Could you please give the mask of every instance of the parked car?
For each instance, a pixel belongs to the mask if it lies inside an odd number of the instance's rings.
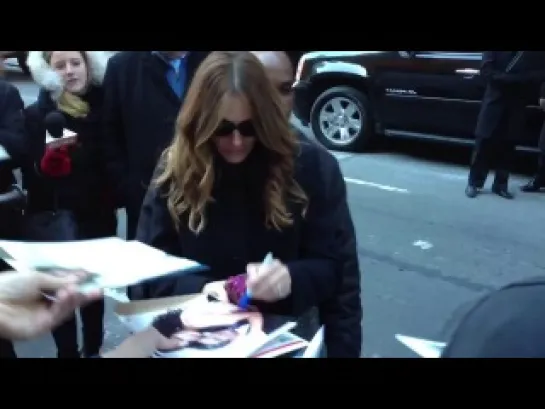
[[[316,51],[303,55],[298,65],[295,85],[295,103],[294,114],[306,126],[310,125],[317,140],[330,149],[346,151],[361,151],[369,147],[376,138],[383,136],[445,141],[465,144],[474,142],[474,130],[486,84],[480,74],[481,52],[465,51]],[[544,117],[538,106],[538,89],[524,97],[528,100],[526,128],[521,136],[521,147],[533,150],[537,145],[538,136]]]
[[[3,64],[4,60],[10,58],[16,58],[19,66],[23,72],[27,75],[30,75],[30,72],[26,63],[26,59],[28,54],[28,51],[0,51],[0,64]]]

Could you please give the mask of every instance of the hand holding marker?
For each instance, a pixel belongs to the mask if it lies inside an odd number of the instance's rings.
[[[243,309],[247,309],[251,300],[252,296],[250,289],[246,288],[246,292],[239,302],[239,308]],[[262,263],[260,270],[260,272],[262,271],[264,267],[271,265],[274,260],[274,258],[271,252],[269,252],[266,256]]]

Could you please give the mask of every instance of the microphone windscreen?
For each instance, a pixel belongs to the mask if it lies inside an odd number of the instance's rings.
[[[66,125],[66,121],[62,113],[58,111],[53,111],[46,115],[45,120],[45,126],[48,133],[54,138],[62,138],[64,129]]]

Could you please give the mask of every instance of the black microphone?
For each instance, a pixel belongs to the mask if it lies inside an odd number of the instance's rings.
[[[52,138],[58,139],[63,137],[63,133],[66,126],[66,120],[62,113],[58,111],[53,111],[46,115],[45,120],[44,119],[46,129]]]

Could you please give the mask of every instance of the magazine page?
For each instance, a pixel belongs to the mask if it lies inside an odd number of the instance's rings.
[[[295,335],[290,332],[287,332],[275,337],[252,355],[252,358],[274,358],[289,354],[299,350],[307,348],[309,342],[300,337]]]
[[[6,241],[0,241],[0,257],[17,270],[24,269],[31,269],[41,271],[83,270],[91,274],[89,281],[84,285],[83,289],[100,287],[105,288],[116,288],[136,284],[151,279],[174,273],[178,274],[191,273],[204,270],[206,267],[192,260],[172,256],[137,241],[126,241],[117,237],[69,242],[45,243]]]
[[[266,318],[260,313],[256,311],[245,311],[231,304],[214,300],[202,294],[186,302],[177,305],[173,305],[160,311],[141,311],[137,314],[128,315],[119,313],[119,309],[115,309],[119,318],[133,331],[141,330],[151,325],[154,319],[167,313],[178,312],[184,328],[172,336],[183,342],[181,346],[174,350],[156,352],[155,357],[162,358],[238,358],[251,357],[265,345],[273,339],[290,331],[296,324],[287,320],[268,333],[264,331]]]

